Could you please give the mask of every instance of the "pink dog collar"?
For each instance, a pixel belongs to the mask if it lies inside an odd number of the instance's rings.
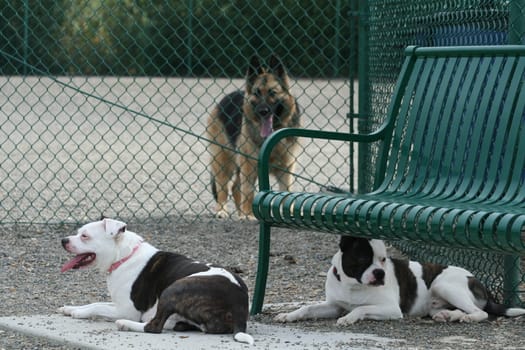
[[[141,245],[142,243],[142,241],[140,241],[133,249],[131,253],[127,256],[116,262],[112,264],[108,270],[108,273],[110,273],[117,269],[118,268],[124,263],[128,260],[134,255]]]

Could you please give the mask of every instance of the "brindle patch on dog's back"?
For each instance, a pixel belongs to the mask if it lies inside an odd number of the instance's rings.
[[[442,265],[438,264],[428,263],[424,263],[423,265],[422,263],[423,274],[422,272],[422,277],[426,285],[427,289],[430,289],[430,286],[437,276],[443,272],[443,270],[447,268],[447,266]]]
[[[407,260],[391,258],[391,260],[394,266],[394,271],[399,285],[400,301],[400,307],[403,313],[407,314],[412,308],[417,297],[417,282],[416,278],[410,268]]]
[[[472,277],[468,277],[468,285],[469,289],[477,300],[489,300],[489,294],[486,289],[484,285],[477,279],[475,277],[471,276]]]

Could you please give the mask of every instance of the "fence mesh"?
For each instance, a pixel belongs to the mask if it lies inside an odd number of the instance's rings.
[[[429,0],[425,1],[405,0],[370,0],[360,2],[359,13],[360,31],[368,34],[364,38],[360,37],[360,57],[365,57],[360,62],[361,68],[359,72],[360,94],[359,110],[360,114],[359,131],[368,132],[377,129],[384,119],[394,86],[404,58],[403,51],[407,45],[435,46],[524,44],[525,36],[525,1],[491,0]],[[395,244],[412,258],[464,266],[473,271],[488,284],[492,293],[501,300],[505,297],[507,302],[523,304],[525,275],[521,272],[523,263],[521,257],[508,257],[465,250],[451,250],[426,245],[404,244]],[[360,149],[359,172],[359,186],[361,191],[371,190],[377,148],[372,147]]]
[[[349,5],[340,1],[328,4],[317,1],[224,2],[215,0],[163,1],[40,1],[0,1],[3,20],[0,25],[0,193],[0,223],[76,223],[106,215],[130,220],[134,219],[182,217],[189,220],[214,214],[214,200],[211,194],[209,168],[210,158],[205,130],[207,116],[223,96],[245,86],[244,76],[251,56],[258,55],[264,63],[272,52],[281,58],[291,77],[291,90],[301,107],[304,127],[348,131],[350,104],[350,37]],[[348,186],[351,168],[348,145],[331,144],[328,159],[313,160],[309,157],[320,145],[304,143],[300,152],[298,174],[306,163],[322,178],[313,184],[308,178],[296,180],[297,190],[308,188],[318,191],[322,185]]]
[[[347,131],[354,127],[348,116],[354,116],[356,60],[359,52],[359,131],[366,132],[376,129],[383,119],[402,60],[402,50],[407,45],[453,45],[523,43],[525,6],[522,1],[494,0],[362,0],[358,1],[274,0],[260,2],[204,0],[129,0],[59,0],[0,0],[0,184],[0,224],[40,224],[84,222],[104,214],[130,221],[140,219],[171,220],[175,217],[190,220],[214,215],[214,200],[210,191],[209,158],[209,140],[205,137],[206,119],[217,102],[226,94],[245,87],[244,77],[250,56],[257,54],[265,61],[273,52],[280,56],[291,77],[291,90],[302,109],[302,126],[315,129]],[[305,139],[299,152],[294,189],[317,192],[328,185],[352,190],[354,149],[345,144],[311,142]],[[504,258],[494,259],[486,269],[478,263],[487,258],[471,254],[405,247],[413,257],[434,257],[445,262],[454,262],[494,276],[505,267]],[[369,189],[374,167],[374,149],[359,149],[359,186],[361,190]],[[492,290],[501,295],[501,291],[521,289],[525,276],[520,276],[516,286],[503,286],[501,281],[494,282]],[[310,157],[321,150],[323,157]]]

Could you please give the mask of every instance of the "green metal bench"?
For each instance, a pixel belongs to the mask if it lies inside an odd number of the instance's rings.
[[[298,129],[284,129],[273,134],[264,144],[259,157],[259,191],[253,202],[253,213],[260,222],[259,260],[251,314],[260,313],[263,304],[269,262],[271,226],[308,229],[336,234],[349,234],[363,237],[428,243],[438,246],[474,249],[502,253],[516,260],[525,253],[524,235],[525,221],[525,46],[491,46],[487,47],[410,47],[406,49],[406,56],[384,124],[375,132],[368,134],[354,134]],[[271,190],[269,182],[269,157],[273,148],[281,139],[290,136],[380,144],[373,192],[361,194],[343,194],[283,192]]]

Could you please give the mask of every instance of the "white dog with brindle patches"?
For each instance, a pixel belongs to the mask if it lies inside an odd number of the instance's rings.
[[[421,264],[417,262],[388,258],[384,241],[342,236],[339,250],[332,259],[332,265],[328,272],[325,287],[327,301],[317,304],[304,306],[294,312],[278,314],[275,319],[280,322],[289,322],[307,319],[338,318],[337,324],[343,326],[349,325],[364,319],[382,320],[402,318],[404,314],[418,317],[430,316],[437,321],[479,322],[487,319],[489,314],[500,316],[516,316],[525,315],[525,309],[517,308],[509,308],[493,301],[486,289],[470,272],[460,267],[431,264]]]
[[[104,219],[84,225],[78,230],[78,234],[62,239],[62,245],[67,251],[77,255],[62,266],[62,272],[92,266],[107,274],[107,283],[112,302],[99,302],[81,306],[63,306],[59,311],[64,314],[76,318],[100,317],[116,321],[118,329],[142,332],[160,333],[163,329],[173,329],[177,331],[192,330],[200,330],[207,333],[233,333],[236,341],[253,344],[253,338],[245,332],[249,313],[247,287],[239,276],[223,268],[201,263],[175,253],[160,251],[144,241],[140,236],[126,229],[126,224],[116,220]]]

